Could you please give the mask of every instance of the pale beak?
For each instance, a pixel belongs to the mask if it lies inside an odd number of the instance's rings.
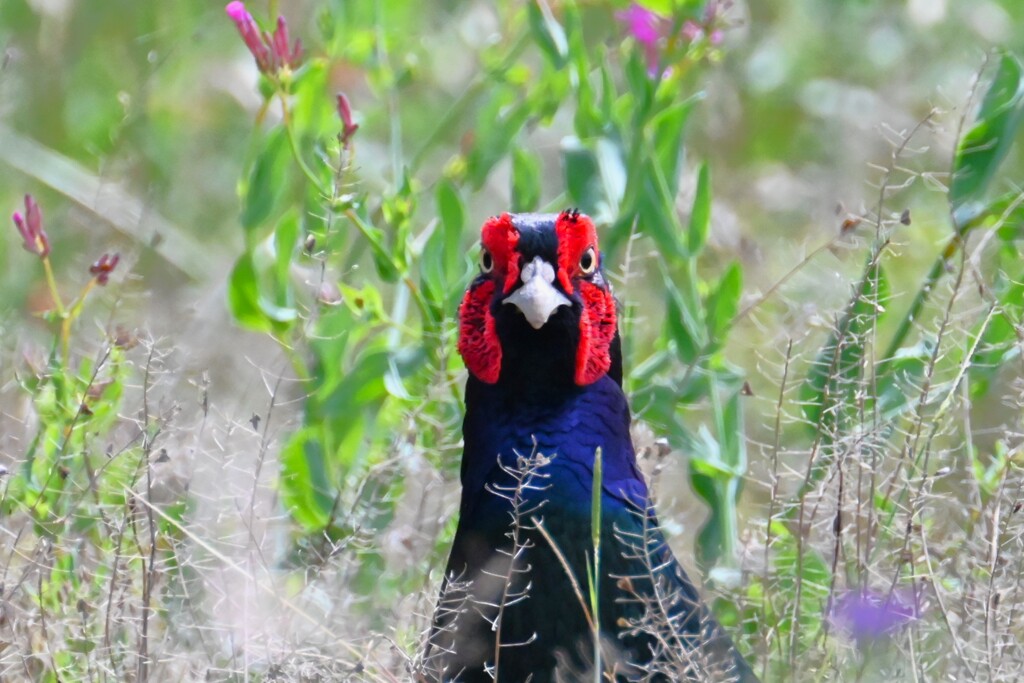
[[[555,275],[554,267],[538,255],[521,269],[522,286],[511,295],[505,299],[503,303],[516,305],[534,329],[540,329],[558,307],[571,305],[570,300],[553,286]]]

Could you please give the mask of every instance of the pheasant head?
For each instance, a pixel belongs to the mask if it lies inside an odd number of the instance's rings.
[[[460,307],[460,331],[458,349],[472,375],[484,383],[539,381],[546,385],[561,384],[589,385],[608,373],[621,383],[621,367],[615,301],[601,268],[601,259],[595,227],[590,218],[572,209],[558,214],[504,214],[490,219],[481,227],[480,272],[469,287]]]

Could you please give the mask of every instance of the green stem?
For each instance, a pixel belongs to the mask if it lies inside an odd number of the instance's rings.
[[[56,282],[51,263],[47,255],[42,258],[45,275],[58,315],[62,318],[66,317],[66,313]]]
[[[60,338],[61,356],[66,365],[69,361],[70,329],[71,321],[65,308],[59,292],[51,263],[48,256],[43,256],[42,260],[46,281],[51,294],[57,314],[60,319]]]
[[[725,483],[719,490],[722,496],[718,519],[721,538],[721,546],[718,550],[719,554],[715,559],[715,564],[725,563],[729,567],[735,566],[738,529],[736,502],[738,495],[738,477],[732,473]],[[727,432],[727,427],[717,379],[712,381],[709,394],[719,442],[724,448],[730,470],[734,473],[740,470],[741,462],[738,443]]]

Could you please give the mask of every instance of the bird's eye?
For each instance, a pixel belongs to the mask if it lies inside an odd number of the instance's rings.
[[[481,271],[485,274],[489,273],[493,270],[494,264],[492,254],[485,248],[481,249],[480,263]]]
[[[597,264],[597,259],[595,253],[594,248],[590,247],[584,253],[581,258],[579,264],[580,271],[585,275],[590,275],[595,271]]]

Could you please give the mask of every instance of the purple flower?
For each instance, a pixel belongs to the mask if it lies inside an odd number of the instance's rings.
[[[277,24],[273,35],[261,31],[252,16],[247,10],[243,2],[236,0],[225,6],[225,12],[235,24],[246,45],[256,61],[259,70],[264,74],[273,75],[284,67],[294,69],[300,64],[302,52],[301,41],[296,40],[293,47],[288,47],[290,42],[287,24],[283,17],[278,17]]]
[[[95,278],[97,283],[102,286],[108,283],[109,277],[119,262],[120,257],[118,253],[111,255],[105,253],[95,262],[90,266],[89,271]]]
[[[857,639],[875,639],[909,622],[917,617],[917,610],[912,595],[893,593],[852,591],[840,598],[835,605],[832,614],[833,621]]]
[[[23,248],[28,251],[37,255],[41,258],[46,258],[50,252],[50,246],[48,237],[42,225],[42,216],[38,205],[30,194],[26,194],[24,199],[25,207],[25,212],[24,216],[18,212],[13,213],[12,218],[23,240]]]
[[[347,98],[344,94],[339,92],[336,97],[338,115],[342,123],[343,127],[342,132],[338,135],[343,146],[347,146],[352,137],[358,129],[359,125],[354,123],[350,104]]]

